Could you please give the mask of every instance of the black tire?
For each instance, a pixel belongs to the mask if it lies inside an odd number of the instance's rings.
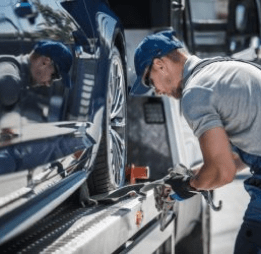
[[[116,189],[124,185],[125,181],[125,167],[127,155],[127,137],[126,133],[127,119],[126,83],[124,68],[120,54],[117,48],[114,46],[112,53],[111,62],[110,62],[108,83],[107,90],[106,106],[103,124],[103,131],[100,146],[97,155],[93,171],[88,180],[88,184],[91,195],[103,193]]]

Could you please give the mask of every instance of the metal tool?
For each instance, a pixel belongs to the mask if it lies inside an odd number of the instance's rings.
[[[173,168],[169,168],[169,174],[163,178],[152,182],[150,182],[128,185],[114,191],[109,194],[99,197],[95,198],[97,203],[113,203],[118,202],[123,199],[130,196],[135,196],[139,195],[141,200],[145,200],[147,192],[151,190],[154,190],[155,205],[158,211],[161,211],[160,218],[160,228],[162,232],[175,217],[174,209],[174,205],[176,200],[170,198],[170,196],[173,192],[172,187],[165,183],[168,180],[177,176],[181,174],[186,175],[192,177],[194,173],[189,169],[187,169],[183,164],[178,164]],[[209,206],[215,211],[220,211],[222,207],[222,203],[220,200],[218,206],[215,206],[213,202],[213,198],[210,191],[192,191],[202,195],[206,201]]]
[[[210,191],[201,191],[200,193],[202,194],[206,201],[208,205],[210,205],[211,208],[215,211],[220,211],[222,208],[222,202],[220,199],[219,202],[218,206],[214,205],[213,200],[213,199],[212,195]]]
[[[220,211],[222,208],[222,202],[220,199],[218,206],[215,205],[213,201],[213,196],[211,192],[212,191],[202,190],[200,191],[194,191],[197,193],[201,193],[204,198],[209,206],[215,211]],[[193,170],[188,169],[183,165],[182,164],[178,164],[177,166],[179,169],[182,168],[184,170],[185,174],[191,177],[194,175],[192,171]]]
[[[163,178],[150,183],[146,183],[140,190],[141,193],[145,193],[153,188],[157,195],[160,195],[159,187],[160,188],[164,188],[161,186],[163,186],[167,187],[165,185],[166,180],[173,178],[180,174],[187,175],[191,177],[193,176],[193,172],[185,166],[181,164],[177,164],[174,168],[170,168],[169,170],[169,174]],[[208,205],[215,211],[220,211],[222,207],[222,201],[219,201],[219,202],[218,206],[215,205],[213,201],[213,197],[212,196],[211,191],[203,190],[199,191],[193,191],[193,192],[202,194]],[[161,201],[168,203],[170,202],[170,200],[166,200],[165,196],[163,199],[163,196]],[[156,206],[158,205],[157,203],[159,199],[157,200],[156,201]],[[161,195],[165,193],[161,192]],[[161,205],[163,211],[163,204],[162,206]]]
[[[169,195],[171,191],[171,188],[165,185],[159,185],[154,188],[154,191],[155,205],[158,211],[162,211],[160,215],[160,230],[162,231],[166,230],[165,229],[171,222],[176,216],[174,212],[174,205],[176,201],[177,200],[174,200],[170,199]]]

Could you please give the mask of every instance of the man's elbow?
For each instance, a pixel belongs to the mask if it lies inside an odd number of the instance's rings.
[[[204,164],[204,166],[200,169],[191,182],[191,186],[197,189],[202,190],[212,190],[221,187],[230,183],[233,181],[236,173],[236,169],[234,165],[234,167],[229,167],[226,165],[218,165],[220,166],[214,165],[209,166],[211,165]]]
[[[225,184],[227,184],[231,183],[234,179],[234,174],[233,176],[231,175],[227,175],[223,177],[223,180]]]
[[[234,180],[236,172],[236,168],[234,167],[225,167],[220,170],[219,171],[219,177],[221,184],[221,185],[225,185],[230,183]]]

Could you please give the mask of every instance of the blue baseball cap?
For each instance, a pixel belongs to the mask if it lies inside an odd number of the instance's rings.
[[[47,40],[45,40],[37,42],[34,48],[34,52],[40,55],[46,56],[51,58],[52,59],[54,63],[56,68],[58,67],[59,75],[60,73],[63,83],[69,88],[71,88],[71,78],[69,74],[69,73],[72,63],[73,56],[69,48],[64,45],[64,44],[60,42]]]
[[[145,69],[152,64],[155,58],[159,58],[166,55],[173,50],[184,47],[183,45],[175,36],[175,31],[171,30],[167,30],[169,31],[164,31],[150,35],[144,38],[142,42],[138,46],[135,52],[134,61],[137,78],[129,93],[131,95],[139,95],[147,93],[147,92],[152,89],[147,87],[142,84],[142,78],[144,74]]]

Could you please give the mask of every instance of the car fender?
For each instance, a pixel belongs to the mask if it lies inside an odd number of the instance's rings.
[[[104,106],[106,102],[107,86],[109,75],[109,67],[111,62],[112,52],[113,47],[116,46],[120,52],[122,59],[124,69],[125,77],[125,83],[126,81],[126,65],[127,61],[126,56],[126,46],[124,32],[123,28],[120,22],[113,12],[106,8],[105,11],[99,11],[96,16],[96,24],[99,32],[99,36],[97,44],[97,58],[98,60],[96,72],[95,88],[93,92],[95,97],[97,100],[93,101],[93,105],[91,105],[90,112],[90,119],[91,123],[94,120],[96,109]],[[110,27],[110,29],[107,28]]]

